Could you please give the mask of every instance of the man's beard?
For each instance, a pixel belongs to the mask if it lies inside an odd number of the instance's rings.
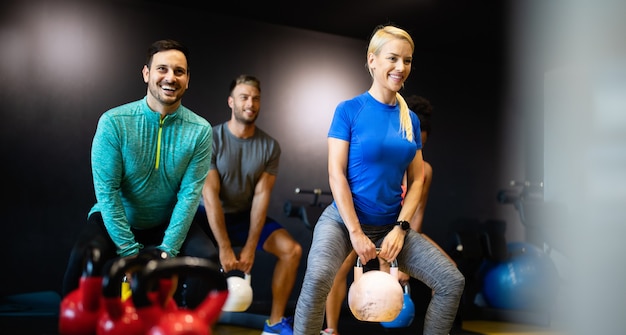
[[[237,112],[239,113],[235,113],[235,117],[236,121],[242,124],[250,125],[254,124],[258,116],[258,113],[254,115],[254,117],[250,119],[251,118],[246,118],[243,116],[243,112]]]

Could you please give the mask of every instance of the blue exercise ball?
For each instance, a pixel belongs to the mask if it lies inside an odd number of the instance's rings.
[[[550,257],[540,248],[532,244],[521,242],[517,242],[506,245],[510,256],[508,260],[498,263],[491,263],[484,270],[482,293],[483,297],[489,306],[495,308],[521,310],[545,310],[550,308],[555,301],[558,290],[559,275],[555,265]]]

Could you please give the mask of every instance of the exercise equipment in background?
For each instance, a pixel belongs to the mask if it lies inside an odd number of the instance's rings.
[[[560,288],[564,282],[560,265],[568,265],[567,259],[562,257],[563,263],[556,262],[563,249],[557,238],[556,227],[564,226],[566,210],[558,204],[543,201],[543,182],[511,181],[508,186],[497,193],[496,201],[501,204],[513,205],[518,214],[526,235],[523,242],[509,243],[505,236],[507,222],[500,220],[482,220],[467,218],[461,218],[451,224],[451,234],[445,249],[454,260],[466,279],[466,283],[457,319],[466,319],[471,318],[535,324],[545,326],[551,323],[551,308],[557,303]]]
[[[505,309],[538,311],[543,310],[549,311],[554,304],[557,297],[560,284],[559,274],[555,265],[550,257],[541,249],[533,244],[521,242],[508,243],[509,258],[501,262],[486,262],[483,272],[483,284],[481,292],[484,299],[490,307]]]
[[[228,297],[222,309],[223,311],[230,312],[242,312],[247,310],[253,302],[253,291],[251,285],[251,274],[244,274],[242,277],[232,271],[228,272],[230,273],[225,274],[227,279],[228,293],[229,291]]]
[[[351,311],[358,320],[373,322],[390,322],[397,318],[403,308],[404,294],[403,289],[398,280],[398,268],[397,261],[393,260],[390,265],[390,273],[379,270],[369,270],[363,274],[363,266],[358,256],[354,270],[354,280],[349,289],[348,294],[348,304]]]
[[[283,212],[288,217],[299,218],[304,223],[306,227],[312,230],[317,222],[318,219],[328,204],[319,200],[321,196],[332,196],[331,191],[324,191],[318,188],[311,190],[306,190],[297,188],[294,190],[295,194],[313,195],[313,201],[309,203],[300,201],[286,201],[283,206]]]
[[[569,229],[565,224],[568,220],[568,210],[566,205],[557,201],[544,199],[544,186],[543,182],[518,181],[512,180],[507,188],[500,190],[497,195],[497,201],[502,204],[513,205],[519,215],[519,219],[525,228],[525,237],[524,241],[536,245],[552,256],[558,256],[551,251],[555,251],[564,256],[568,254],[567,245],[562,239],[561,229]]]
[[[514,310],[534,310],[544,314],[554,306],[559,294],[559,290],[564,281],[563,270],[569,265],[567,245],[561,239],[560,229],[566,229],[567,215],[568,210],[564,204],[544,198],[544,182],[518,181],[512,180],[507,188],[500,190],[497,196],[498,203],[513,205],[519,216],[520,222],[524,225],[526,236],[523,242],[507,243],[508,259],[495,265],[491,264],[491,268],[484,274],[482,294],[487,303],[493,307]]]

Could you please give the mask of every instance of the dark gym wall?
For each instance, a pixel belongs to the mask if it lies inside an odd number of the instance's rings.
[[[261,79],[263,99],[259,126],[277,138],[282,146],[281,169],[271,203],[270,214],[278,218],[296,235],[311,234],[295,219],[283,218],[282,205],[287,200],[311,200],[293,193],[295,187],[328,189],[326,165],[326,132],[336,103],[369,89],[370,79],[365,67],[366,36],[361,40],[216,15],[206,12],[169,6],[119,1],[8,1],[0,4],[0,70],[2,74],[0,138],[5,177],[3,188],[6,200],[2,202],[0,244],[10,255],[2,260],[2,294],[59,288],[69,251],[94,201],[90,165],[90,146],[98,117],[109,108],[144,97],[146,90],[141,74],[146,48],[152,41],[163,38],[177,38],[192,49],[190,88],[182,103],[215,124],[226,121],[230,114],[226,101],[230,79],[241,73],[252,73]],[[441,241],[450,222],[461,217],[484,219],[502,216],[502,205],[496,204],[495,195],[513,176],[501,170],[504,149],[501,131],[503,97],[505,93],[503,64],[459,55],[442,54],[417,49],[415,55],[415,66],[403,93],[424,95],[434,104],[433,131],[423,155],[434,167],[435,175],[426,215],[425,231]]]

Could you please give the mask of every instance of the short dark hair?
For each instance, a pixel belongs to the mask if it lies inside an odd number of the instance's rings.
[[[189,71],[190,65],[190,52],[188,48],[181,43],[175,40],[169,39],[159,40],[152,43],[148,49],[146,61],[145,65],[150,68],[153,56],[155,54],[162,51],[173,50],[178,50],[182,52],[185,56],[187,61],[187,71]]]
[[[257,88],[260,94],[261,91],[260,80],[254,76],[245,74],[242,74],[237,77],[231,81],[229,88],[229,95],[231,95],[235,87],[240,84],[244,84],[252,86]]]
[[[431,131],[431,125],[430,118],[432,114],[433,107],[429,100],[421,96],[415,95],[410,95],[406,100],[407,104],[412,111],[416,113],[420,121],[420,130],[430,135]]]

